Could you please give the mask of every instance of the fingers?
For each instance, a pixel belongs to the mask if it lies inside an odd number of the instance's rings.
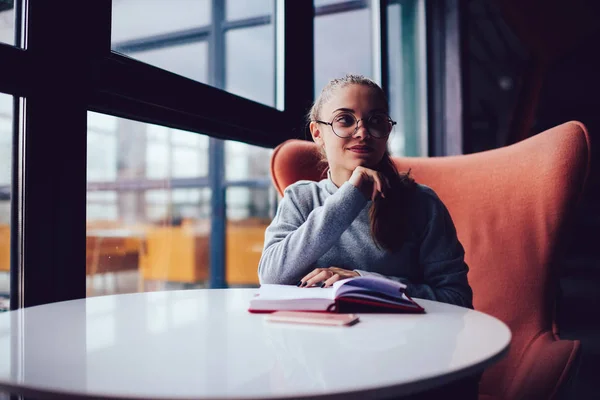
[[[340,280],[341,278],[341,276],[337,273],[332,276],[332,277],[324,281],[322,287],[328,287],[332,286],[335,282]]]
[[[326,269],[321,268],[317,268],[312,271],[301,279],[300,282],[297,283],[297,286],[301,286],[302,287],[307,286],[307,281],[308,281]]]
[[[309,273],[298,282],[296,286],[303,287],[310,287],[314,286],[329,287],[339,280],[357,276],[360,276],[357,272],[337,267],[331,267],[327,268],[317,268]]]
[[[374,200],[380,196],[385,199],[387,190],[391,187],[389,180],[384,175],[377,171],[361,166],[357,166],[353,172],[349,180],[350,183],[356,187],[370,200]]]
[[[310,287],[314,285],[319,284],[326,280],[330,278],[334,275],[334,273],[326,269],[325,269],[313,277],[307,280],[305,285],[306,287]]]
[[[333,272],[327,268],[317,268],[308,274],[304,277],[298,282],[297,286],[304,287],[309,287],[322,282],[328,279],[334,275],[334,272]]]

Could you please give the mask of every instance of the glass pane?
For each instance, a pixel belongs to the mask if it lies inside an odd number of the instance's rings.
[[[263,26],[231,30],[226,33],[226,90],[235,94],[274,107],[275,99],[275,86],[274,33],[273,24]]]
[[[227,234],[226,244],[227,252],[226,278],[228,285],[249,285],[253,286],[258,285],[257,269],[264,241],[264,232],[273,217],[276,208],[277,196],[270,179],[270,158],[273,150],[233,141],[225,141],[226,178],[227,182],[244,181],[246,186],[229,187],[226,194]]]
[[[204,83],[208,83],[208,42],[197,42],[188,44],[165,47],[147,51],[129,52],[128,55],[139,60],[191,79]]]
[[[0,0],[0,42],[8,44],[13,45],[15,44],[14,39],[15,34],[14,29],[14,18],[15,20],[14,5],[9,1],[4,1]]]
[[[236,20],[271,15],[273,11],[274,4],[274,0],[254,0],[250,1],[244,0],[227,0],[225,10],[227,20]]]
[[[208,137],[189,132],[158,126],[151,126],[147,135],[146,177],[154,179],[165,179],[169,177],[180,178],[185,178],[204,177],[208,175],[208,153],[209,141]]]
[[[373,55],[371,33],[371,18],[369,9],[342,12],[315,17],[314,27],[315,43],[315,96],[317,96],[329,80],[343,76],[348,73],[361,74],[372,78],[372,65]]]
[[[254,0],[250,2],[238,0],[229,0],[226,5],[226,19],[236,19],[235,28],[229,27],[213,30],[213,23],[220,26],[226,21],[212,21],[210,0],[196,1],[180,0],[169,2],[154,0],[114,0],[113,5],[112,50],[191,79],[223,89],[235,94],[270,106],[274,106],[275,70],[275,36],[273,16],[274,0]],[[247,23],[243,20],[260,16],[271,17],[261,21],[251,20]],[[222,43],[221,47],[208,51],[211,43]],[[216,74],[208,73],[217,70]]]
[[[189,287],[204,287],[208,279],[211,194],[206,178],[208,174],[208,137],[197,134],[95,113],[88,112],[88,173],[86,259],[88,296]]]
[[[398,123],[393,134],[390,138],[389,145],[390,152],[397,156],[427,156],[426,78],[424,24],[424,11],[421,0],[410,0],[388,6],[388,57],[390,114]]]
[[[11,163],[12,157],[13,108],[13,97],[5,94],[0,93],[0,312],[8,310],[9,306],[10,284],[10,237],[11,181],[12,167]]]
[[[226,141],[225,146],[225,153],[226,167],[225,176],[227,181],[245,180],[252,179],[259,179],[266,180],[270,179],[270,158],[272,153],[272,149],[255,146],[240,142],[232,141]]]
[[[406,154],[405,147],[405,133],[403,121],[405,121],[402,97],[402,75],[403,71],[402,58],[402,40],[397,40],[401,37],[401,22],[400,13],[401,7],[399,3],[388,6],[388,57],[389,79],[389,98],[390,114],[398,123],[393,133],[388,142],[388,147],[391,154],[398,156],[402,156]]]
[[[227,225],[226,254],[226,280],[229,286],[259,286],[257,269],[264,243],[264,234],[272,218],[273,201],[275,197],[273,190],[269,188],[232,187],[227,189]]]
[[[167,1],[161,0],[112,0],[112,38],[113,48],[126,41],[146,39],[153,36],[173,33],[209,25],[211,20],[211,0],[171,0]]]

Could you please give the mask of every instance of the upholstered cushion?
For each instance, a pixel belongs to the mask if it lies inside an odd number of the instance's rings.
[[[470,155],[430,158],[394,158],[401,171],[411,170],[416,180],[433,188],[448,207],[466,252],[466,261],[470,268],[469,281],[474,289],[474,308],[495,316],[508,324],[514,335],[508,355],[485,372],[480,387],[481,398],[525,398],[530,399],[551,397],[564,380],[579,350],[579,342],[559,339],[554,327],[554,308],[558,281],[557,262],[561,249],[561,235],[586,182],[589,169],[590,145],[586,128],[579,122],[568,122],[511,146]],[[283,143],[273,152],[271,168],[274,183],[280,195],[288,185],[301,179],[318,180],[323,178],[326,164],[319,163],[320,153],[313,142],[294,140]]]

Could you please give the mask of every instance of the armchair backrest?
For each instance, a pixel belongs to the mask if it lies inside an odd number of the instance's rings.
[[[590,151],[589,135],[584,125],[578,122],[568,122],[513,145],[475,154],[448,157],[418,158],[398,157],[393,159],[401,172],[410,169],[416,181],[434,189],[450,211],[466,253],[466,261],[470,268],[469,280],[474,292],[474,305],[476,309],[499,318],[511,328],[513,338],[508,355],[485,372],[480,388],[480,398],[508,399],[525,398],[551,398],[565,380],[570,367],[579,351],[579,341],[559,340],[555,319],[555,301],[558,282],[558,258],[561,248],[561,236],[577,201],[581,195],[589,173]],[[280,195],[287,186],[301,179],[321,180],[326,166],[318,163],[320,156],[315,143],[291,139],[277,147],[272,156],[271,165],[272,180]]]

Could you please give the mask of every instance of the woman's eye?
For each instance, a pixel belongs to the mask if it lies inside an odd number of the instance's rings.
[[[335,122],[346,125],[351,125],[354,123],[354,119],[350,116],[346,115],[337,116]]]
[[[382,115],[373,115],[370,119],[371,124],[376,125],[382,124],[386,122],[386,117]]]

